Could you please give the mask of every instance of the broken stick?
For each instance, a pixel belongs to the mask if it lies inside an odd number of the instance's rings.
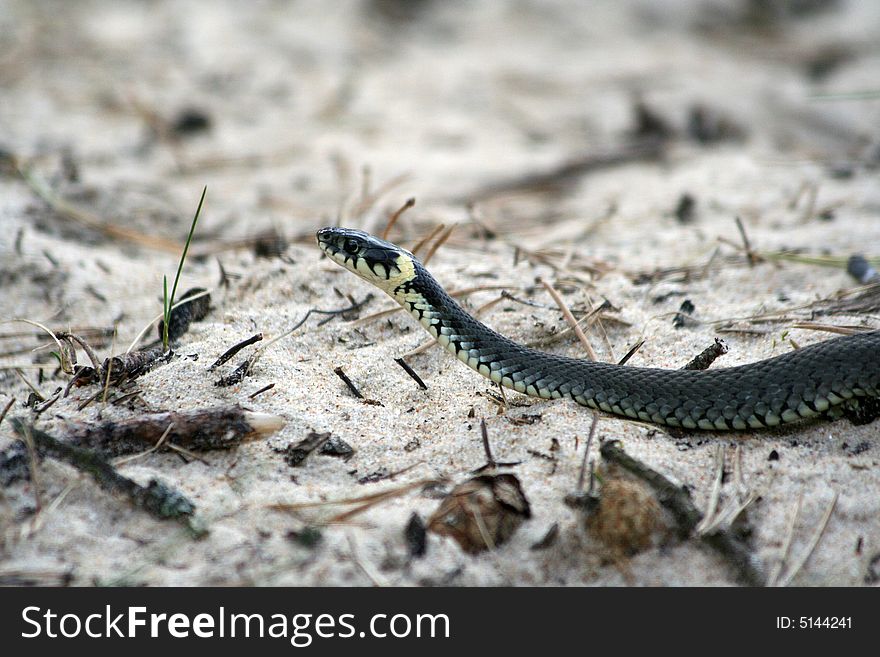
[[[96,450],[106,458],[137,453],[157,443],[172,423],[174,425],[166,437],[166,442],[192,451],[204,451],[234,448],[246,440],[274,433],[285,424],[281,417],[268,414],[248,411],[237,405],[176,412],[152,413],[121,421],[106,421],[98,424],[77,422],[71,424],[65,437],[67,443]]]
[[[145,510],[156,518],[178,520],[198,534],[204,534],[204,530],[200,530],[191,523],[195,508],[194,504],[180,492],[154,479],[144,486],[118,473],[116,469],[96,452],[67,444],[32,426],[27,426],[20,418],[13,418],[11,422],[14,430],[22,439],[29,436],[40,454],[66,461],[78,469],[87,473],[105,490],[112,493],[121,493],[130,498],[134,505]]]

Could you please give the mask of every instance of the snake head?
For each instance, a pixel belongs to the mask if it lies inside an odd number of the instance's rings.
[[[316,236],[318,245],[330,259],[369,282],[390,294],[400,285],[414,276],[414,256],[407,251],[391,243],[359,230],[331,227],[326,227],[317,231]]]

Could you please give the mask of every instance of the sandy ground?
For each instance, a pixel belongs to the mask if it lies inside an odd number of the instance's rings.
[[[235,403],[284,418],[286,426],[272,437],[194,459],[156,452],[120,467],[139,483],[155,477],[187,494],[210,533],[196,542],[174,522],[158,522],[63,463],[47,459],[38,468],[39,512],[32,482],[18,482],[0,491],[0,577],[75,584],[202,585],[619,585],[627,581],[640,585],[732,585],[736,581],[727,563],[697,542],[656,539],[654,546],[617,565],[563,498],[574,490],[592,415],[572,403],[539,401],[508,393],[511,406],[499,415],[488,383],[437,348],[407,359],[428,385],[423,391],[392,361],[423,343],[427,335],[402,312],[371,321],[313,319],[269,350],[239,386],[217,388],[207,366],[228,347],[260,330],[268,339],[290,328],[311,308],[338,309],[374,290],[319,256],[312,234],[327,223],[378,230],[409,196],[418,201],[399,221],[390,238],[410,247],[437,223],[457,226],[429,268],[448,289],[495,285],[545,308],[502,300],[481,313],[485,322],[521,342],[534,342],[566,325],[536,278],[551,279],[576,311],[606,299],[617,309],[588,332],[601,360],[617,360],[641,338],[647,340],[631,364],[679,368],[730,325],[751,330],[722,334],[731,349],[715,366],[753,362],[829,336],[821,331],[790,328],[810,312],[786,312],[779,322],[728,321],[801,306],[856,285],[843,270],[788,261],[745,264],[733,217],[740,216],[755,251],[798,249],[809,255],[880,255],[877,74],[880,58],[880,5],[871,2],[777,3],[762,13],[747,2],[589,3],[543,2],[56,3],[0,1],[0,145],[57,198],[100,221],[182,245],[203,184],[209,188],[193,249],[180,285],[212,288],[212,311],[175,346],[176,359],[139,378],[140,400],[120,405],[99,402],[77,409],[97,388],[80,387],[37,417],[21,404],[30,392],[13,365],[47,397],[69,378],[53,371],[43,339],[8,337],[31,326],[0,324],[0,407],[16,397],[10,413],[60,437],[68,420],[124,419],[151,410],[176,410]],[[721,507],[755,494],[744,515],[756,561],[769,572],[792,572],[837,497],[821,538],[793,584],[851,586],[876,583],[880,544],[880,422],[858,427],[842,421],[773,434],[672,436],[643,425],[602,418],[596,439],[619,439],[627,451],[689,489],[701,510],[708,504],[719,449],[726,457]],[[117,328],[116,338],[97,343],[100,358],[123,350],[161,309],[162,275],[174,276],[179,256],[84,227],[5,166],[0,181],[0,319],[27,317],[57,328]],[[413,512],[427,519],[440,502],[417,490],[377,505],[347,522],[327,524],[340,505],[279,512],[272,504],[335,501],[436,477],[459,483],[485,461],[478,431],[484,417],[497,459],[513,462],[533,515],[498,549],[472,557],[450,539],[430,534],[425,557],[410,557],[403,530]],[[615,149],[628,140],[638,99],[667,121],[672,133],[661,161],[640,161],[576,176],[564,189],[497,194],[464,203],[489,182],[552,169],[561,162]],[[349,460],[317,454],[293,469],[279,452],[311,431],[330,431],[357,450]],[[689,113],[699,103],[736,130],[706,145],[687,131]],[[272,227],[290,243],[281,257],[262,258],[235,243]],[[206,130],[177,133],[172,125],[184,110],[197,110],[211,122]],[[880,326],[877,314],[818,316],[815,321],[839,325]],[[673,274],[637,283],[638,272],[695,266],[692,277]],[[342,367],[373,405],[356,400],[332,371]],[[671,318],[687,298],[698,321],[675,329]],[[569,335],[546,348],[582,357],[584,347]],[[473,293],[465,302],[472,311],[498,298],[498,288]],[[674,211],[685,192],[696,199],[692,218],[681,222]],[[378,294],[359,312],[361,319],[392,305]],[[316,546],[296,540],[307,525],[322,527]],[[556,523],[559,537],[546,549],[530,549]],[[13,442],[9,418],[0,427],[0,448]],[[229,287],[219,286],[220,264],[231,275]],[[218,372],[228,373],[251,351],[245,351]]]

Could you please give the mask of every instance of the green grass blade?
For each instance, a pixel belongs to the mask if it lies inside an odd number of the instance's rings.
[[[171,305],[169,302],[167,280],[167,276],[163,274],[163,348],[167,350],[169,337],[169,323],[170,319]]]
[[[164,297],[167,302],[166,304],[165,319],[163,335],[163,344],[166,349],[168,345],[168,332],[170,321],[170,310],[173,306],[177,288],[189,247],[193,237],[203,204],[208,186],[204,186],[191,226],[179,263],[177,271],[172,288],[170,298],[167,294],[167,278],[165,278],[165,288]]]

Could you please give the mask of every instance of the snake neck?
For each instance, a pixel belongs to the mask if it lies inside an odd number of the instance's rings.
[[[589,405],[585,399],[576,399],[567,389],[554,379],[548,378],[550,366],[571,368],[582,381],[589,381],[593,367],[602,369],[606,365],[548,354],[525,347],[496,332],[474,318],[456,302],[418,261],[413,260],[413,276],[388,293],[401,305],[448,351],[475,371],[494,382],[526,395],[548,399],[568,396],[585,405]]]

